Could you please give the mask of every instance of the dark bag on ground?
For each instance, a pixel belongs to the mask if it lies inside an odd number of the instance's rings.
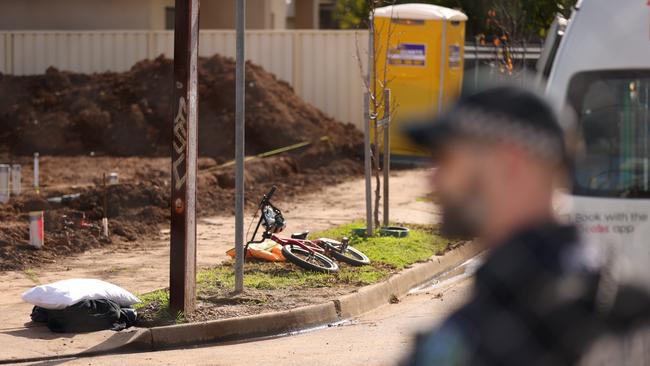
[[[53,332],[60,333],[75,333],[88,332],[108,329],[118,331],[131,327],[135,324],[137,316],[135,310],[128,308],[122,308],[116,303],[110,300],[101,299],[99,300],[85,300],[70,306],[63,309],[55,310],[47,309],[36,306],[32,309],[31,317],[32,321],[37,322],[47,323],[47,327]]]

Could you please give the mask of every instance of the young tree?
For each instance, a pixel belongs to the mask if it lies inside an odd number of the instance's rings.
[[[509,77],[518,78],[521,73],[516,71],[526,72],[526,60],[522,57],[515,57],[515,51],[524,49],[532,41],[540,41],[546,37],[546,33],[555,16],[559,13],[564,15],[570,12],[576,0],[489,0],[484,32],[476,38],[481,39],[483,43],[492,44],[496,50],[495,62],[500,73]],[[521,65],[515,65],[516,61]]]
[[[359,11],[368,10],[362,22],[369,31],[369,36],[372,44],[367,54],[362,56],[358,45],[356,49],[356,55],[361,77],[363,81],[365,90],[369,99],[368,114],[369,120],[364,123],[372,123],[371,153],[372,163],[372,172],[375,178],[375,193],[373,216],[374,227],[380,227],[380,216],[379,207],[381,200],[381,184],[380,147],[385,142],[381,140],[381,130],[389,128],[385,125],[379,126],[378,121],[387,117],[384,106],[387,102],[391,102],[390,112],[393,116],[397,106],[394,100],[386,101],[385,96],[390,84],[386,66],[381,70],[377,70],[378,57],[387,57],[394,30],[394,22],[388,22],[379,29],[375,29],[374,15],[377,8],[396,4],[396,0],[363,0],[363,6],[357,1],[347,2],[350,10]],[[362,57],[368,58],[368,67],[364,70]],[[379,40],[385,39],[385,43]]]

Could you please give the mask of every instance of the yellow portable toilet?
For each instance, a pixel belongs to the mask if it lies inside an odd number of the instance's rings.
[[[376,81],[374,86],[379,99],[384,85],[391,90],[394,111],[390,134],[391,155],[396,158],[426,156],[426,152],[410,143],[400,132],[404,125],[414,118],[441,112],[449,103],[454,101],[460,93],[462,85],[466,15],[460,11],[429,4],[412,3],[389,6],[376,9],[374,18],[375,32],[374,44],[376,57],[375,64]],[[379,107],[378,116],[384,115]]]

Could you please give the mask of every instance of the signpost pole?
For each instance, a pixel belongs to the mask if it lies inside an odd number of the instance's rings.
[[[365,96],[364,103],[364,164],[365,186],[366,212],[366,235],[369,237],[373,235],[372,200],[371,196],[372,192],[371,176],[372,176],[371,158],[370,133],[370,124],[375,121],[372,115],[371,108],[371,98],[375,97],[372,93],[374,92],[373,84],[373,72],[375,56],[374,53],[374,19],[372,11],[369,18],[369,36],[368,53],[369,57],[367,83],[368,89]]]
[[[173,116],[172,143],[171,215],[170,278],[170,307],[172,311],[188,313],[195,308],[196,267],[196,180],[197,158],[198,100],[197,89],[199,14],[199,0],[175,0],[174,59]]]
[[[245,42],[244,38],[245,24],[245,14],[246,4],[245,0],[236,0],[236,107],[235,116],[236,122],[235,135],[235,158],[236,162],[235,167],[235,234],[236,254],[235,273],[235,292],[239,293],[244,291],[243,277],[243,269],[245,256],[244,249],[244,184],[245,132]]]
[[[383,211],[383,223],[385,227],[390,226],[389,211],[389,196],[390,162],[390,134],[391,112],[391,93],[389,89],[384,89],[384,116],[383,120],[384,138],[383,165],[383,195],[384,199],[383,202],[384,206]]]

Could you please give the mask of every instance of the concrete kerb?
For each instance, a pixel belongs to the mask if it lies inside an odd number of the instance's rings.
[[[286,311],[228,319],[150,328],[152,345],[144,348],[156,350],[209,342],[238,340],[284,333],[336,322],[360,315],[390,302],[392,298],[405,296],[409,290],[462,263],[481,252],[477,244],[470,243],[453,250],[441,257],[434,257],[431,261],[415,265],[383,282],[361,288],[356,292],[322,304],[306,306]]]
[[[411,289],[428,281],[434,277],[447,271],[466,261],[480,252],[479,246],[474,243],[470,243],[453,250],[441,257],[434,257],[431,261],[415,265],[411,268],[407,269],[383,282],[365,287],[352,294],[345,295],[334,301],[338,303],[339,311],[341,319],[347,319],[364,313],[386,304],[389,304],[392,299],[402,297],[408,293]]]
[[[393,298],[400,298],[407,294],[411,289],[428,281],[434,277],[452,269],[481,252],[479,247],[474,242],[455,249],[440,257],[433,257],[430,261],[418,264],[397,274],[386,281],[361,288],[358,291],[321,304],[311,305],[285,311],[227,319],[140,329],[126,333],[119,341],[101,345],[79,353],[65,355],[61,354],[54,357],[40,357],[36,359],[24,359],[0,360],[0,364],[11,362],[34,362],[56,359],[95,356],[101,354],[159,350],[211,342],[221,342],[275,335],[333,323],[360,315],[383,305],[389,304]]]
[[[151,328],[152,340],[152,349],[160,349],[216,341],[225,341],[256,337],[293,331],[336,321],[338,317],[333,301],[321,304],[306,306],[286,311],[213,321]]]

